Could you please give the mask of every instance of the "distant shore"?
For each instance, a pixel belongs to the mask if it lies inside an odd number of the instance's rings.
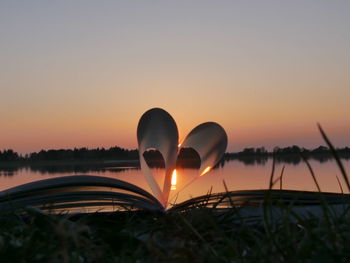
[[[67,168],[67,171],[83,169],[81,170],[99,169],[110,166],[115,167],[132,167],[136,168],[140,166],[139,161],[139,154],[137,150],[130,150],[117,147],[113,147],[108,149],[101,148],[93,149],[83,148],[70,150],[68,149],[42,151],[29,154],[23,156],[11,150],[0,151],[0,170],[8,170],[26,167],[34,170],[41,167],[55,167],[64,169]],[[242,162],[246,165],[266,164],[273,157],[277,163],[298,164],[304,160],[302,159],[314,160],[322,163],[331,160],[333,156],[329,149],[323,146],[311,150],[294,146],[281,148],[276,147],[272,152],[267,151],[264,147],[256,148],[247,148],[240,152],[232,153],[226,153],[217,167],[224,166],[226,162],[233,160]],[[186,168],[198,168],[200,165],[200,159],[197,153],[191,149],[182,149],[179,155],[178,162],[178,166]],[[144,153],[144,155],[151,167],[164,167],[164,162],[162,156],[158,151],[151,151]],[[346,147],[337,149],[338,154],[341,159],[350,160],[350,148]]]
[[[0,162],[0,167],[8,167],[29,166],[49,166],[53,165],[55,166],[76,165],[80,165],[103,166],[131,166],[138,167],[139,165],[139,161],[140,160],[137,159],[133,160],[64,160],[32,161],[25,161],[27,160],[19,161],[4,161]]]

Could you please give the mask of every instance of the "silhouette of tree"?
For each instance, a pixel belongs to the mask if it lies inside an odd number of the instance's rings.
[[[102,148],[89,149],[85,147],[71,149],[43,150],[22,156],[11,149],[6,149],[0,152],[0,162],[4,163],[11,162],[19,162],[32,163],[46,161],[52,162],[59,161],[76,161],[121,160],[132,160],[134,161],[139,159],[139,154],[137,149],[130,150],[115,146],[108,149]],[[324,162],[332,158],[329,148],[324,146],[320,146],[311,150],[294,145],[287,147],[275,147],[272,152],[267,151],[264,147],[248,147],[239,152],[233,153],[226,153],[222,161],[218,166],[223,166],[225,161],[234,160],[238,160],[248,164],[265,164],[270,157],[275,156],[277,162],[282,162],[296,164],[302,161],[301,154],[306,158]],[[196,167],[200,164],[200,160],[194,149],[182,149],[180,153],[178,164],[180,166]],[[159,163],[162,159],[159,152],[155,151],[148,151],[146,155],[149,160],[153,160],[154,163]],[[350,147],[345,147],[337,149],[339,156],[344,159],[350,159]]]
[[[0,151],[0,161],[9,162],[16,161],[20,160],[20,158],[19,154],[15,152],[11,149],[6,149],[8,150]]]

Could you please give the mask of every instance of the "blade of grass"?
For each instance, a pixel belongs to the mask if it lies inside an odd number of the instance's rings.
[[[274,184],[274,180],[275,166],[275,154],[273,154],[272,167],[269,184],[269,188],[264,197],[264,201],[263,205],[264,211],[264,216],[266,220],[266,223],[268,223],[267,216],[265,213],[267,210],[267,206],[272,207],[269,206],[271,201],[271,191]],[[269,210],[270,213],[269,214],[271,218],[271,210],[270,208]]]
[[[206,207],[204,208],[208,207],[208,205],[212,195],[212,191],[213,187],[212,185],[211,187],[207,193],[206,195],[206,199],[204,200],[203,207]]]
[[[244,220],[241,215],[239,211],[239,210],[234,203],[234,202],[231,197],[232,194],[231,193],[228,188],[226,183],[224,179],[223,181],[223,184],[226,192],[223,196],[215,205],[216,208],[218,204],[219,204],[226,198],[228,198],[231,206],[231,208],[234,214],[238,219],[242,227],[243,224],[244,226]]]
[[[226,195],[229,199],[230,204],[232,208],[235,207],[234,203],[231,198],[231,196],[226,183],[224,179],[223,182],[223,183],[226,193]]]
[[[272,169],[270,177],[269,186],[269,190],[271,190],[273,186],[273,182],[275,170],[275,155],[273,155],[272,165]]]
[[[305,156],[300,152],[300,155],[304,162],[307,166],[312,177],[315,184],[317,188],[320,193],[322,192],[319,184],[316,177],[314,172],[309,162]]]
[[[350,192],[350,184],[348,176],[338,154],[335,149],[333,145],[322,128],[320,124],[316,124],[318,125],[318,128],[323,138],[327,144],[330,149],[333,156],[336,161],[339,168],[346,184],[349,192]]]
[[[338,184],[340,188],[342,194],[344,194],[344,192],[341,184],[339,179],[337,175],[336,174],[336,178],[338,182]]]
[[[282,190],[283,177],[285,168],[285,167],[284,165],[281,171],[280,180],[280,190]]]
[[[273,186],[277,184],[277,182],[281,181],[280,180],[280,176],[274,180],[272,184],[272,189],[273,187]]]
[[[319,197],[320,203],[324,213],[324,215],[327,221],[331,224],[332,224],[332,221],[330,220],[334,220],[334,217],[331,216],[333,212],[334,215],[334,210],[327,202],[325,198],[322,194],[322,191],[318,182],[315,174],[312,167],[307,159],[303,154],[304,153],[299,152],[300,156],[307,166],[311,175],[320,195]]]
[[[273,187],[279,180],[280,184],[280,190],[282,190],[281,180],[282,180],[283,175],[285,167],[284,165],[283,168],[282,168],[280,176],[273,181],[272,186]]]

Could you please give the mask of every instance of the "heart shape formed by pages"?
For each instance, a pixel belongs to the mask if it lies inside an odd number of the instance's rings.
[[[185,138],[181,145],[179,145],[179,138],[177,126],[174,120],[169,113],[162,109],[158,108],[153,108],[144,113],[139,121],[137,131],[138,146],[141,169],[155,197],[166,207],[168,200],[171,187],[171,176],[176,167],[178,152],[183,148],[191,148],[196,151],[200,158],[201,163],[197,177],[202,176],[207,173],[220,161],[224,154],[226,149],[228,140],[225,130],[218,124],[214,122],[209,122],[203,123],[194,128]],[[163,157],[165,168],[164,186],[162,191],[155,178],[144,157],[144,153],[150,149],[159,151]]]

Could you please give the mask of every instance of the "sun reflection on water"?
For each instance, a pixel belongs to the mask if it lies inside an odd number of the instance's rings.
[[[171,181],[171,190],[176,190],[177,178],[177,171],[175,168],[172,174]]]

